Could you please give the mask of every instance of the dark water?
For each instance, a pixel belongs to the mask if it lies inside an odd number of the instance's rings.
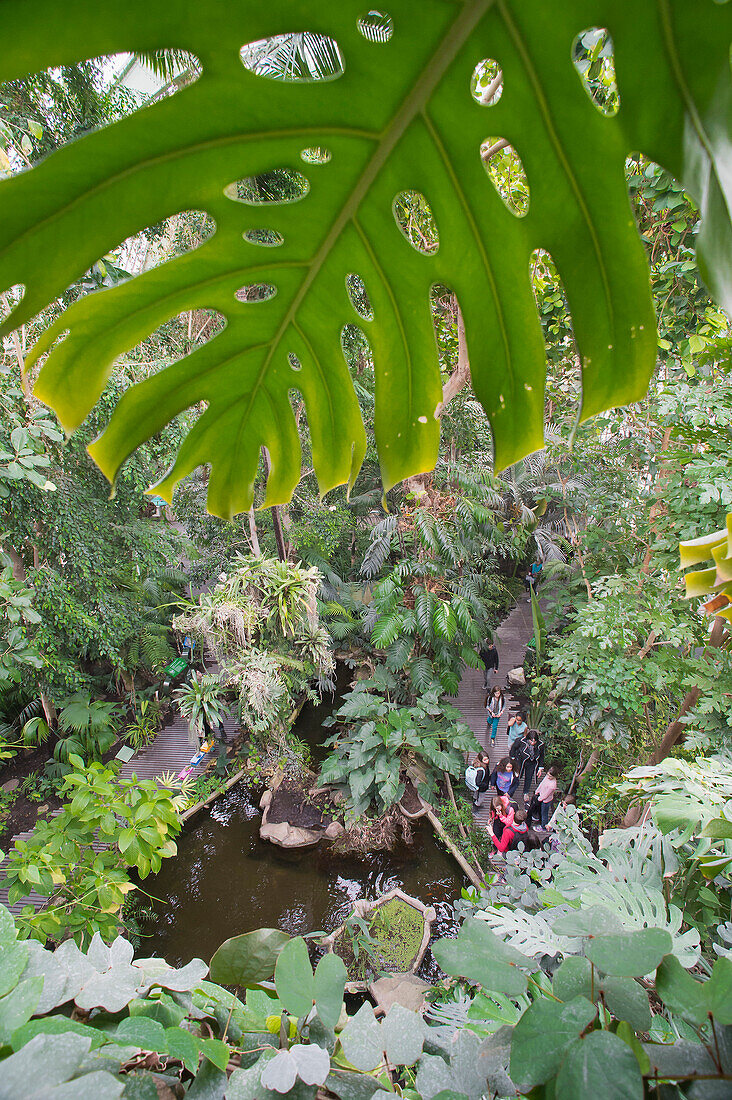
[[[346,917],[357,897],[374,899],[396,886],[434,906],[439,916],[432,932],[438,936],[452,933],[452,903],[464,882],[453,860],[437,845],[428,824],[416,822],[415,845],[396,852],[377,852],[363,859],[331,855],[327,846],[291,854],[259,840],[260,813],[245,790],[234,789],[205,811],[178,839],[178,856],[165,862],[159,874],[143,880],[142,888],[161,900],[153,903],[158,920],[145,928],[153,933],[145,938],[137,954],[164,956],[172,964],[181,965],[196,956],[208,961],[219,945],[229,937],[261,927],[278,927],[293,936],[320,929],[331,932]]]
[[[195,818],[178,839],[178,857],[165,861],[159,874],[142,881],[141,888],[160,900],[152,902],[157,920],[143,929],[153,933],[145,938],[137,954],[160,955],[178,966],[197,956],[208,962],[219,945],[229,937],[262,927],[277,927],[294,936],[317,930],[331,931],[345,919],[357,898],[373,899],[398,886],[437,910],[432,937],[453,934],[452,903],[465,882],[453,859],[437,843],[428,822],[414,822],[415,844],[393,852],[376,852],[364,858],[334,856],[329,844],[301,852],[287,852],[259,839],[260,810],[247,790],[235,788]],[[318,707],[306,704],[293,730],[308,745],[316,768],[327,753],[320,744],[332,731],[321,723],[341,702],[340,693],[330,700],[327,695]],[[428,952],[421,974],[428,978],[437,972]]]

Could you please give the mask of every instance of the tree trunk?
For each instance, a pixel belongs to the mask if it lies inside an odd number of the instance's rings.
[[[253,556],[259,556],[261,553],[255,515],[253,506],[248,510],[249,532],[250,543]]]
[[[445,409],[452,399],[470,383],[470,367],[464,322],[459,306],[456,301],[458,344],[458,358],[456,368],[443,385],[442,399],[435,411],[435,417],[441,418]],[[429,471],[406,479],[404,483],[406,490],[422,498],[427,492],[427,481]]]
[[[284,562],[288,560],[281,522],[280,509],[278,505],[272,505],[271,509],[275,539],[279,560]],[[268,482],[271,470],[271,462],[268,450],[263,445],[262,452],[264,458],[266,477],[266,481]]]
[[[25,584],[26,578],[26,566],[21,557],[13,547],[6,543],[3,547],[4,552],[10,560],[13,576],[15,580]]]

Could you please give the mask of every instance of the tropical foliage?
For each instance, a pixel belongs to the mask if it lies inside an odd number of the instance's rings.
[[[617,90],[624,107],[613,118],[604,113],[613,74],[610,43],[588,33],[584,5],[572,2],[550,16],[542,5],[423,7],[419,36],[404,38],[412,14],[405,0],[397,0],[382,38],[373,39],[354,11],[330,4],[296,65],[281,46],[279,8],[254,21],[241,64],[234,62],[247,31],[221,17],[189,28],[187,45],[197,60],[198,78],[174,95],[59,150],[33,169],[3,182],[7,214],[0,282],[26,287],[5,332],[29,320],[118,242],[180,209],[200,206],[204,177],[206,211],[216,222],[216,235],[188,257],[71,305],[35,346],[32,363],[67,329],[44,366],[38,393],[53,404],[67,429],[78,426],[98,399],[115,357],[134,346],[178,310],[218,309],[228,326],[190,359],[143,382],[123,401],[93,454],[111,477],[135,447],[196,401],[207,403],[173,469],[159,485],[166,493],[198,464],[211,462],[210,505],[225,517],[249,508],[262,444],[273,459],[267,502],[287,500],[300,477],[299,447],[287,393],[294,382],[305,399],[313,441],[313,462],[322,491],[355,478],[367,447],[358,402],[341,358],[339,334],[350,313],[343,282],[354,265],[366,287],[374,318],[369,327],[378,380],[376,431],[385,486],[435,464],[441,391],[427,303],[432,285],[443,281],[457,294],[464,317],[475,391],[491,420],[499,467],[542,445],[544,350],[527,271],[534,246],[549,250],[563,275],[583,370],[583,416],[643,395],[656,354],[654,317],[643,250],[629,216],[621,164],[639,150],[658,161],[693,194],[706,219],[697,243],[702,270],[719,301],[729,296],[725,265],[716,263],[717,244],[730,234],[715,110],[729,84],[729,10],[718,4],[699,22],[687,5],[675,4],[659,22],[611,1],[592,14],[597,27],[612,26],[613,46],[627,58]],[[0,75],[5,78],[126,48],[131,22],[140,53],[153,53],[176,36],[178,17],[162,2],[125,14],[77,0],[62,17],[85,29],[75,48],[64,53],[54,11],[43,12],[20,55],[7,50]],[[307,219],[281,197],[267,211],[279,250],[262,266],[261,239],[244,236],[252,260],[243,262],[238,179],[281,167],[298,174]],[[400,239],[391,208],[419,188],[440,234],[440,248],[428,255]],[[481,163],[510,144],[528,180],[529,209],[507,209]],[[19,42],[29,9],[15,0],[2,8],[7,40]],[[481,91],[486,58],[497,58],[509,92]],[[254,302],[236,293],[254,286],[270,288]],[[273,54],[263,70],[259,47],[269,38]],[[578,40],[575,73],[567,44]],[[35,259],[54,251],[53,269]]]
[[[195,705],[194,695],[207,687],[213,696],[216,683],[235,692],[242,723],[255,733],[275,737],[284,732],[285,721],[301,691],[316,697],[310,684],[322,687],[328,684],[335,665],[328,633],[318,622],[316,599],[319,577],[317,570],[261,557],[237,557],[229,574],[222,574],[214,588],[201,593],[197,603],[188,605],[174,620],[175,628],[195,637],[212,652],[220,667],[216,677],[204,677],[206,683],[187,685],[178,695],[186,703],[186,715],[200,733],[201,706]]]
[[[334,716],[323,720],[326,725],[339,724],[339,729],[324,743],[333,749],[321,768],[320,782],[345,789],[349,814],[353,819],[372,812],[383,815],[399,801],[405,790],[404,776],[411,766],[417,765],[415,776],[418,792],[428,801],[434,801],[438,782],[445,771],[459,777],[464,769],[464,753],[477,750],[478,746],[474,736],[455,708],[442,704],[436,692],[424,694],[413,707],[398,707],[380,692],[384,685],[372,680],[360,682],[354,691],[346,694],[343,704]]]
[[[83,945],[97,932],[109,940],[116,935],[126,894],[138,888],[129,877],[131,868],[142,878],[160,869],[162,859],[176,854],[175,837],[181,826],[179,811],[185,807],[186,797],[157,784],[155,780],[118,779],[114,770],[97,763],[85,765],[81,758],[72,754],[62,793],[69,799],[59,814],[37,824],[30,840],[18,843],[10,853],[4,880],[11,904],[34,892],[52,901],[38,911],[33,903],[25,905],[18,923],[21,936],[59,942],[70,936]]]

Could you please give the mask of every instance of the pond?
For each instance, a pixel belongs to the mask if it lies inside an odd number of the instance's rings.
[[[156,917],[137,954],[162,956],[177,966],[197,956],[207,961],[226,938],[261,927],[277,927],[294,936],[316,930],[333,931],[349,913],[356,898],[375,898],[397,886],[435,907],[437,914],[433,935],[452,934],[452,905],[464,882],[451,857],[438,846],[427,823],[415,822],[415,845],[392,852],[377,852],[363,858],[334,855],[327,846],[291,854],[260,840],[258,830],[262,815],[246,790],[235,788],[203,812],[178,839],[178,856],[165,862],[159,874],[143,881],[141,887],[159,900],[152,902]],[[429,978],[432,964],[429,954],[420,972]]]

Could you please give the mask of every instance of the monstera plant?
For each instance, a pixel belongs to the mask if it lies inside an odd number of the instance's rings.
[[[152,54],[169,48],[192,56],[193,83],[122,120],[72,143],[0,184],[0,287],[24,286],[24,295],[0,335],[31,319],[127,237],[189,208],[207,212],[217,229],[197,250],[72,304],[40,338],[27,363],[30,370],[47,354],[35,391],[73,431],[93,408],[116,359],[181,311],[205,308],[219,312],[227,323],[206,345],[127,391],[90,452],[111,480],[135,447],[187,407],[204,407],[157,491],[168,498],[177,482],[199,464],[210,464],[209,508],[225,518],[249,507],[262,446],[271,459],[267,504],[286,501],[301,475],[300,444],[288,394],[295,388],[304,397],[320,491],[355,479],[365,452],[365,431],[340,344],[344,324],[361,324],[373,350],[376,380],[375,430],[385,488],[435,464],[442,390],[428,296],[436,283],[455,292],[462,312],[475,391],[491,422],[499,468],[542,446],[544,349],[529,273],[533,252],[546,249],[557,264],[570,305],[583,380],[582,417],[642,396],[655,362],[656,332],[646,261],[627,198],[623,165],[638,150],[680,179],[702,210],[697,256],[706,282],[721,304],[732,305],[729,199],[730,5],[672,0],[421,0],[386,0],[383,12],[349,0],[272,0],[265,4],[233,0],[133,0],[103,5],[93,0],[5,0],[0,7],[0,79],[116,53]],[[602,64],[614,63],[621,106],[613,118],[597,110],[572,60],[578,35],[607,30]],[[510,145],[528,181],[520,207],[509,208],[491,182],[484,161]],[[434,219],[439,247],[419,251],[395,217],[414,195]],[[280,200],[246,181],[283,168],[300,184]],[[489,61],[496,76],[484,90],[475,80]],[[366,288],[369,310],[352,290],[355,274]]]

